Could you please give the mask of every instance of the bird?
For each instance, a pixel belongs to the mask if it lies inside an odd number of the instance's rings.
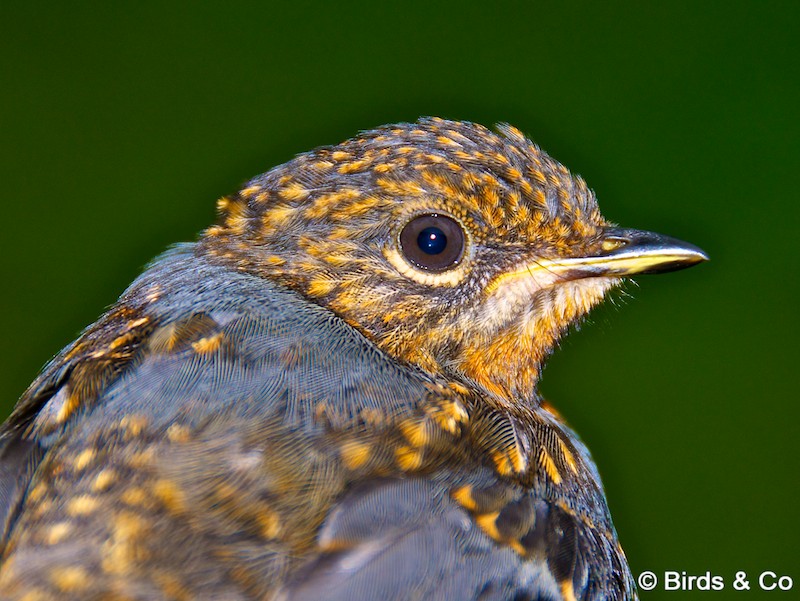
[[[0,600],[376,600],[564,601],[638,598],[634,579],[614,528],[597,468],[586,446],[537,389],[542,367],[562,336],[610,292],[634,275],[678,270],[708,260],[700,248],[659,234],[619,227],[601,216],[593,190],[514,127],[503,123],[492,129],[473,123],[432,117],[370,130],[340,144],[309,151],[251,180],[217,202],[218,220],[190,243],[177,244],[153,261],[110,308],[44,367],[0,429]]]

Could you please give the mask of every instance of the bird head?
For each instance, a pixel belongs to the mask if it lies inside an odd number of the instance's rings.
[[[604,219],[588,186],[510,125],[500,125],[496,133],[479,125],[434,118],[373,130],[341,144],[311,151],[248,182],[237,194],[219,200],[220,223],[206,231],[198,247],[214,259],[289,287],[340,316],[388,354],[427,372],[479,387],[500,406],[533,401],[542,364],[566,329],[582,317],[627,275],[680,269],[707,258],[697,247],[651,233],[619,228]]]

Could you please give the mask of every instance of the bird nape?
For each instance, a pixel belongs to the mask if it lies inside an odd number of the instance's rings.
[[[635,586],[611,520],[596,468],[586,447],[536,391],[542,364],[560,336],[627,276],[680,269],[707,259],[697,247],[656,234],[617,227],[604,219],[588,186],[509,125],[500,125],[496,133],[476,124],[431,118],[372,130],[336,146],[316,149],[262,175],[218,203],[221,219],[194,243],[179,245],[155,260],[112,307],[44,368],[0,430],[0,599],[302,599],[359,600],[452,599],[481,601],[636,598]]]

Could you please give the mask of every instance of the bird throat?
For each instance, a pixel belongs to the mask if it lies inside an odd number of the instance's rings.
[[[510,405],[538,403],[536,389],[544,363],[568,328],[576,323],[604,298],[605,293],[619,282],[615,278],[586,278],[562,283],[540,290],[532,297],[522,298],[506,295],[498,302],[484,304],[485,310],[494,312],[476,320],[471,335],[462,344],[451,363],[461,377],[482,387],[503,405]]]

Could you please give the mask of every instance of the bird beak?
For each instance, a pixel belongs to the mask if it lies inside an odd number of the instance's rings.
[[[683,269],[708,260],[706,253],[698,247],[679,240],[651,232],[620,228],[607,228],[596,253],[586,256],[565,258],[552,261],[549,267],[563,273],[567,279],[602,276],[621,277],[640,274],[661,273]]]
[[[560,283],[587,278],[599,277],[618,278],[641,274],[676,271],[708,260],[708,256],[700,248],[685,242],[655,233],[631,229],[607,228],[594,250],[585,255],[552,259],[541,258],[498,276],[487,287],[487,292],[492,293],[514,282],[529,281],[540,289]]]

